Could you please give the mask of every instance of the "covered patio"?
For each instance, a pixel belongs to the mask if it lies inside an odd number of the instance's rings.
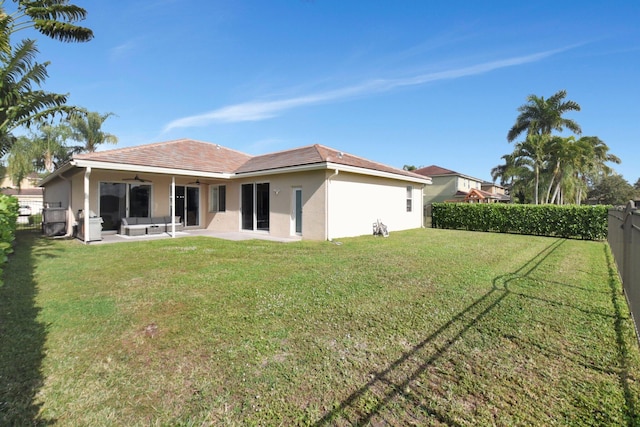
[[[301,241],[303,239],[299,236],[291,237],[275,237],[265,233],[249,232],[221,232],[203,229],[187,229],[175,233],[175,238],[201,236],[234,241],[253,240],[262,240],[286,243]],[[112,234],[102,233],[102,240],[92,241],[88,243],[91,245],[95,245],[116,243],[142,241],[147,240],[169,239],[173,237],[170,232],[155,234],[147,234],[139,236],[130,236],[118,234]],[[84,243],[82,240],[77,241]]]

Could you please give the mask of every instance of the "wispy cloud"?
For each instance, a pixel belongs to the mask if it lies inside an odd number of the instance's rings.
[[[110,49],[109,54],[111,60],[116,61],[126,57],[130,55],[137,47],[137,42],[130,40],[115,47]]]
[[[371,95],[388,91],[402,87],[417,86],[442,80],[453,79],[480,74],[503,68],[521,65],[538,61],[567,50],[572,47],[568,47],[478,64],[466,67],[416,75],[411,77],[392,79],[374,79],[355,85],[323,92],[285,99],[265,101],[253,101],[226,106],[206,113],[182,118],[170,122],[164,128],[164,133],[177,128],[199,127],[218,122],[228,122],[259,121],[275,117],[284,112],[295,108]]]

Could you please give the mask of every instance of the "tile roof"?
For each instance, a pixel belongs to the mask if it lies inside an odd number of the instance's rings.
[[[239,167],[252,157],[251,156],[216,144],[188,139],[170,141],[144,145],[76,155],[73,159],[78,159],[144,166],[192,170],[194,171],[232,173]]]
[[[237,174],[270,170],[289,167],[327,163],[331,163],[402,175],[410,177],[423,179],[425,177],[420,175],[400,169],[395,168],[321,145],[315,144],[316,145],[307,146],[253,157],[242,166],[236,170]]]
[[[189,170],[205,172],[216,172],[240,174],[309,165],[319,165],[325,163],[332,163],[384,172],[421,179],[426,177],[372,161],[317,144],[263,155],[252,156],[215,144],[187,139],[172,141],[77,155],[73,159],[89,160],[93,161]]]
[[[432,165],[426,167],[415,170],[414,172],[421,175],[428,176],[451,175],[463,175],[459,173],[436,165]]]
[[[38,187],[39,188],[23,188],[19,190],[14,188],[7,188],[0,190],[1,193],[8,196],[43,196],[43,189]]]
[[[473,180],[481,183],[485,180],[480,179],[461,173],[448,169],[436,165],[433,165],[415,170],[414,172],[420,175],[431,177],[444,176],[452,176],[450,175],[458,176]]]

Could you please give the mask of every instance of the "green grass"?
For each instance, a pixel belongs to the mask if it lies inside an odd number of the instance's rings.
[[[233,242],[207,238],[183,238],[85,247],[76,241],[55,241],[35,238],[32,233],[21,233],[0,287],[0,425],[9,425],[385,425],[640,425],[640,353],[607,243],[536,237],[428,229],[394,233],[388,238],[363,237],[343,240],[341,245],[324,242],[279,243],[260,241]]]

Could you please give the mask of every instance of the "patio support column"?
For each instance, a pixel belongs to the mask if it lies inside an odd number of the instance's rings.
[[[171,189],[171,234],[172,238],[175,238],[175,176],[172,176]]]
[[[83,240],[86,245],[89,241],[89,226],[90,198],[89,200],[90,192],[90,181],[91,167],[87,167],[85,170],[84,179],[84,195],[83,218],[83,229],[84,231],[83,236]]]

